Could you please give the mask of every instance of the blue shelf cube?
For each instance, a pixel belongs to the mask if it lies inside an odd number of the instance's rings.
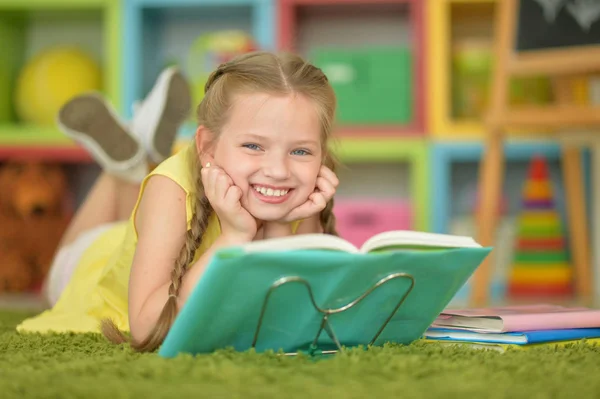
[[[227,30],[239,30],[248,34],[259,49],[274,50],[275,42],[275,0],[124,0],[124,28],[123,59],[124,63],[123,80],[124,116],[130,119],[132,115],[132,104],[146,95],[154,83],[161,70],[169,65],[178,64],[186,74],[188,53],[192,44],[200,35],[211,32]]]

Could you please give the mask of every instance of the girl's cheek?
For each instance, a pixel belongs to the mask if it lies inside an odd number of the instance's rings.
[[[249,183],[250,173],[242,167],[238,166],[233,168],[232,167],[232,171],[230,175],[235,185],[239,187],[244,191],[248,189]],[[240,164],[244,164],[241,161]]]

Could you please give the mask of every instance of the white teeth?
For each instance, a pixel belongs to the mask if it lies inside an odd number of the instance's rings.
[[[287,194],[288,190],[280,190],[278,189],[274,190],[270,188],[261,187],[257,186],[254,186],[255,191],[256,191],[266,196],[272,196],[276,197],[281,196]]]

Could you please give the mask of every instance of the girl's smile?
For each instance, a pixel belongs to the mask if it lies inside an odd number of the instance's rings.
[[[256,198],[261,201],[270,204],[280,204],[288,200],[292,194],[294,188],[284,187],[277,187],[266,185],[258,184],[260,185],[250,185],[253,189],[252,191]]]

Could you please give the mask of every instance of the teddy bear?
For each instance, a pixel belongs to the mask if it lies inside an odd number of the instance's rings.
[[[61,238],[68,225],[69,217],[65,201],[68,187],[66,175],[59,164],[34,161],[18,161],[14,160],[0,165],[0,292],[13,292],[34,291],[40,287],[50,267]]]

